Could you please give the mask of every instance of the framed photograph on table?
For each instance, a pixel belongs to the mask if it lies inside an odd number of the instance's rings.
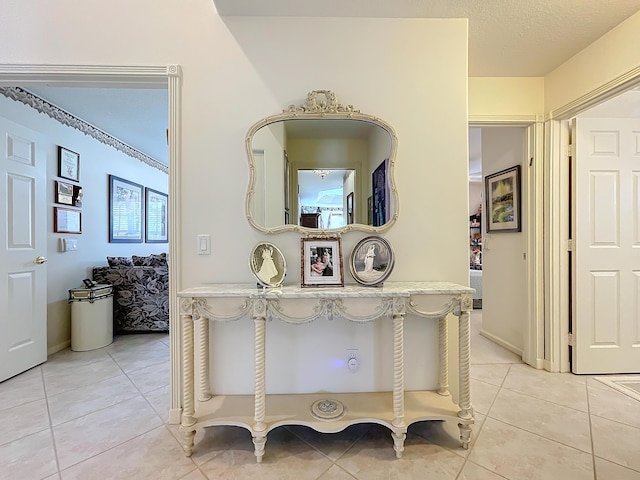
[[[344,286],[343,267],[341,245],[341,239],[338,237],[329,237],[327,238],[305,238],[301,239],[301,287],[329,286]]]
[[[382,284],[390,274],[394,265],[394,254],[390,245],[384,238],[376,236],[370,236],[364,238],[357,243],[350,256],[349,265],[350,271],[354,279],[359,283],[365,286],[378,286]]]
[[[512,232],[521,232],[521,202],[520,173],[520,164],[516,166],[485,176],[485,195],[487,206],[487,213],[485,214],[487,225],[487,233]]]
[[[149,188],[145,188],[145,239],[147,243],[168,243],[168,195]]]
[[[59,207],[54,207],[54,233],[61,233],[82,234],[82,214],[80,210],[77,210]]]
[[[58,176],[64,178],[78,182],[79,180],[80,156],[79,154],[61,146],[58,146]]]
[[[110,174],[109,203],[109,242],[114,243],[139,243],[143,242],[143,218],[144,214],[143,209],[143,186]]]
[[[281,286],[286,275],[286,261],[284,256],[278,247],[272,243],[268,242],[261,242],[254,247],[250,255],[249,262],[251,270],[260,285],[267,287],[277,287]]]

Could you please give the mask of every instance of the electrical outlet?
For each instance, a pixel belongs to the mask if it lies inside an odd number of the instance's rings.
[[[356,349],[348,349],[346,350],[347,358],[347,368],[353,373],[354,373],[359,369],[358,350]]]

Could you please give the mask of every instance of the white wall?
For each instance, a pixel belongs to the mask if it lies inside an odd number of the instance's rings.
[[[44,134],[46,140],[45,149],[47,153],[47,269],[48,274],[47,309],[47,342],[49,354],[69,345],[70,335],[70,307],[68,303],[68,290],[82,285],[81,279],[91,278],[91,267],[95,265],[106,265],[106,256],[118,256],[143,255],[168,251],[167,244],[153,244],[141,243],[119,244],[109,243],[108,221],[109,217],[109,173],[166,193],[168,185],[166,174],[97,141],[72,128],[67,127],[27,106],[0,95],[0,116]],[[67,207],[54,203],[54,188],[56,180],[69,181],[58,177],[57,145],[62,146],[80,154],[80,184],[83,188],[82,223],[82,234],[65,234],[53,233],[53,212],[55,206]],[[77,239],[78,251],[61,253],[59,246],[61,238]]]
[[[478,116],[489,120],[493,117],[500,117],[509,116],[513,118],[534,116],[544,113],[545,80],[541,77],[470,77],[469,82],[469,114],[471,119]]]
[[[523,207],[521,221],[523,232],[486,233],[487,219],[484,211],[482,226],[484,234],[482,287],[483,293],[482,333],[514,351],[521,354],[524,344],[524,334],[527,317],[527,298],[526,263],[523,257],[526,236],[525,225],[526,209]],[[525,157],[525,129],[517,127],[483,127],[482,132],[482,163],[483,177],[516,165],[522,165]],[[521,199],[526,199],[526,183],[521,179]]]
[[[447,280],[463,284],[468,281],[467,76],[467,20],[459,19],[291,18],[219,18],[211,0],[194,0],[189,3],[115,0],[107,8],[97,0],[55,2],[7,0],[0,38],[0,58],[11,63],[33,63],[143,65],[181,64],[183,69],[182,163],[180,167],[182,269],[179,280],[184,288],[208,282],[254,282],[246,259],[258,240],[273,240],[283,252],[290,267],[286,283],[299,284],[300,236],[292,232],[269,237],[251,228],[245,218],[244,201],[249,171],[244,149],[245,134],[254,122],[294,104],[302,104],[309,90],[329,88],[337,93],[338,101],[384,119],[395,128],[399,141],[396,176],[401,206],[399,220],[385,236],[396,251],[396,266],[389,280]],[[391,375],[375,366],[390,365],[390,338],[379,334],[388,324],[362,326],[336,321],[286,329],[290,334],[274,336],[284,326],[270,323],[267,334],[272,345],[267,390],[302,389],[295,377],[284,375],[295,359],[305,378],[324,375],[322,367],[330,356],[344,357],[344,346],[361,349],[363,388],[391,387]],[[253,391],[253,366],[253,322],[243,321],[212,328],[214,354],[220,361],[212,374],[215,392]],[[407,326],[407,389],[436,386],[437,325],[433,322],[409,322]],[[354,375],[334,377],[315,388],[350,389]],[[211,234],[213,255],[196,255],[196,234]],[[293,353],[316,338],[319,330],[339,342],[325,341],[297,358]],[[364,235],[352,231],[342,238],[345,257]],[[100,22],[88,21],[87,12],[100,12]]]
[[[640,60],[640,11],[607,33],[550,73],[545,76],[545,111],[549,112],[564,106],[597,89],[608,82],[631,71],[635,71],[635,75],[639,74]]]

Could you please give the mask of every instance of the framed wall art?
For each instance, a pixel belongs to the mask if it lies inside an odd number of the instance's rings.
[[[78,182],[79,180],[80,158],[79,154],[61,146],[58,146],[58,176],[64,178]]]
[[[351,274],[356,281],[365,286],[380,286],[390,274],[394,265],[394,256],[393,251],[390,245],[384,238],[376,236],[370,236],[364,238],[357,243],[350,256],[349,265]]]
[[[145,188],[145,241],[148,243],[168,243],[168,195],[150,188]]]
[[[301,287],[328,286],[344,286],[343,267],[341,245],[341,239],[338,237],[302,238],[301,241],[302,250],[301,255]]]
[[[110,184],[109,193],[109,242],[114,243],[141,243],[143,240],[143,195],[144,193],[143,186],[126,180],[113,175],[109,175]]]
[[[250,267],[259,284],[265,287],[277,287],[282,285],[286,272],[286,261],[284,256],[277,246],[269,242],[260,242],[252,250],[249,260]]]
[[[374,171],[372,174],[372,190],[373,194],[372,215],[373,216],[371,225],[375,226],[383,226],[389,219],[389,191],[387,179],[388,171],[388,166],[389,160],[385,159]]]
[[[520,166],[519,165],[485,176],[485,195],[487,206],[486,220],[488,233],[511,232],[517,232],[521,231],[521,209]]]
[[[65,182],[55,181],[55,196],[54,201],[57,203],[81,208],[83,195],[81,186]]]
[[[61,233],[82,234],[82,214],[80,210],[77,210],[60,207],[54,207],[54,233]]]

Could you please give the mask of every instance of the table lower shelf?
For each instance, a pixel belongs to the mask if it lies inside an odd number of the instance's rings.
[[[267,395],[265,420],[266,432],[283,425],[304,425],[323,433],[333,433],[341,431],[351,425],[361,423],[378,423],[386,426],[395,431],[406,431],[406,427],[414,422],[426,420],[447,420],[456,419],[459,423],[472,424],[472,420],[458,418],[459,407],[453,403],[450,395],[442,395],[432,391],[412,391],[404,393],[404,425],[400,426],[393,426],[393,400],[391,392],[286,394]],[[195,427],[219,425],[232,425],[244,427],[254,433],[254,395],[220,395],[203,402],[196,402]],[[338,418],[332,419],[319,418],[313,412],[313,405],[322,400],[333,400],[342,405],[343,413]]]

